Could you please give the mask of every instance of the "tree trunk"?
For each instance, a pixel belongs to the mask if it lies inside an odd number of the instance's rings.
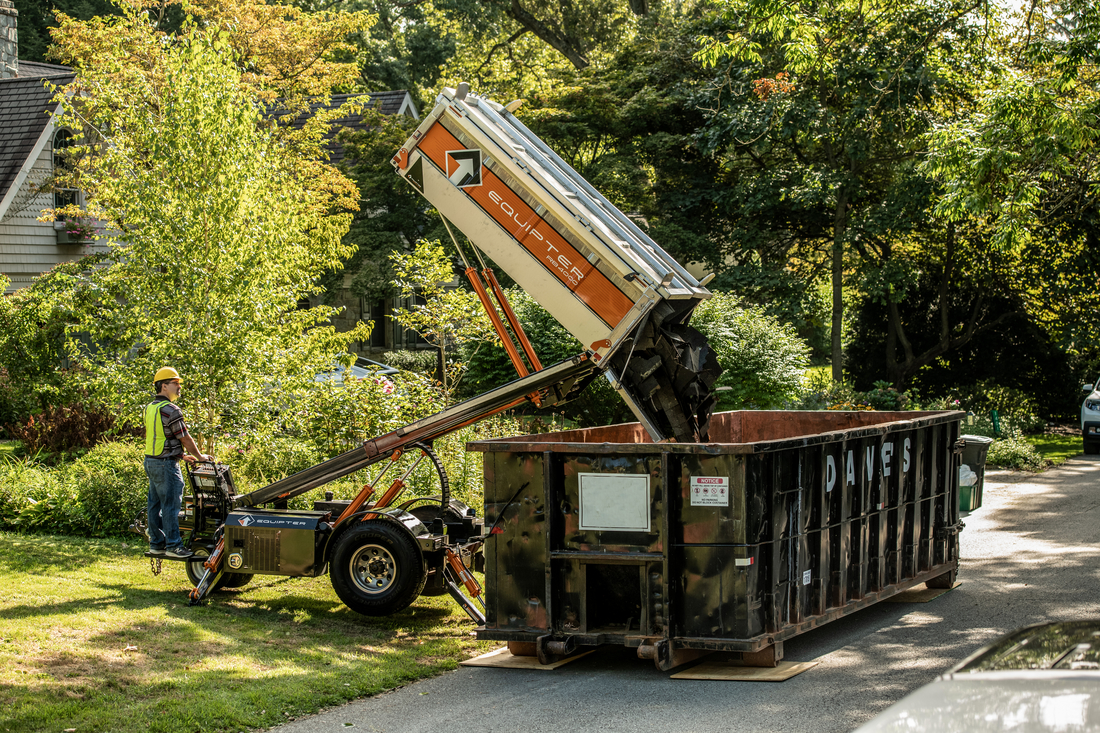
[[[837,382],[843,378],[842,328],[844,314],[843,287],[844,236],[846,231],[847,213],[847,195],[842,186],[838,189],[834,225],[834,238],[832,252],[831,280],[833,300],[831,328],[832,379]]]

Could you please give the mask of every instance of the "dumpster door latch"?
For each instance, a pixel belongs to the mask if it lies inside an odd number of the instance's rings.
[[[966,443],[965,439],[959,439],[953,444],[952,449],[952,453],[956,455],[960,455],[963,451],[965,447]]]

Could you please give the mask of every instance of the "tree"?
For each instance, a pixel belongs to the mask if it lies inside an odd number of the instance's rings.
[[[809,350],[805,342],[797,336],[793,328],[766,314],[763,308],[742,305],[738,296],[724,292],[715,292],[712,298],[700,304],[692,315],[691,324],[705,335],[723,371],[715,385],[718,402],[716,409],[775,409],[796,398],[802,385],[804,373],[809,364]]]
[[[922,151],[922,134],[929,130],[940,111],[964,102],[969,92],[966,82],[978,60],[982,29],[975,14],[983,8],[982,0],[919,0],[884,4],[856,0],[834,3],[727,0],[717,5],[716,28],[706,36],[699,58],[712,65],[725,61],[725,82],[714,90],[714,115],[704,133],[707,148],[726,160],[735,182],[728,201],[737,226],[728,256],[738,261],[754,256],[777,263],[795,255],[818,267],[827,263],[832,287],[832,351],[834,379],[841,379],[846,255],[851,250],[859,261],[885,267],[890,260],[892,243],[926,226],[929,189],[914,165]]]
[[[113,14],[117,6],[110,0],[16,0],[15,4],[18,12],[18,29],[19,57],[21,61],[48,62],[48,49],[50,41],[50,28],[56,28],[55,12],[61,12],[68,16],[84,20],[88,20],[96,16]]]
[[[390,255],[396,277],[395,283],[402,297],[412,301],[410,307],[394,309],[393,318],[404,327],[415,330],[439,351],[442,388],[446,403],[450,402],[455,389],[465,370],[464,362],[448,357],[449,353],[455,354],[466,343],[494,338],[495,333],[475,293],[453,286],[455,270],[452,262],[439,241],[421,240],[411,254],[394,253]]]
[[[96,265],[98,257],[90,256],[76,262],[61,264],[36,279],[30,287],[22,288],[7,296],[0,296],[0,426],[19,423],[32,413],[68,403],[76,396],[75,384],[62,367],[69,355],[65,347],[67,330],[77,322],[90,297],[86,284],[87,272]],[[11,283],[0,273],[0,294]]]
[[[405,116],[388,116],[376,111],[365,111],[362,116],[367,123],[362,130],[342,132],[340,138],[345,147],[344,169],[356,184],[365,205],[353,221],[345,242],[355,245],[355,252],[338,268],[330,271],[323,280],[328,295],[336,294],[346,272],[351,277],[350,288],[352,294],[373,301],[396,294],[390,254],[408,252],[419,239],[433,240],[447,236],[440,219],[416,190],[396,179],[390,159],[405,142],[418,122]]]
[[[98,396],[134,422],[156,367],[172,363],[184,376],[192,423],[209,448],[216,436],[269,423],[286,395],[338,360],[349,340],[363,337],[363,329],[340,335],[323,325],[332,312],[329,308],[298,309],[299,299],[316,290],[316,276],[351,253],[341,242],[352,214],[337,211],[346,196],[336,178],[302,153],[310,147],[289,142],[256,103],[260,77],[246,78],[226,33],[205,33],[193,24],[175,39],[158,33],[132,8],[123,18],[80,23],[64,17],[56,37],[63,51],[77,63],[77,81],[61,93],[65,106],[59,123],[81,130],[73,172],[88,197],[90,211],[107,223],[111,250],[107,265],[89,274],[96,301],[79,326],[89,338],[69,340]]]
[[[1100,70],[1100,8],[1086,0],[1033,0],[1010,26],[1005,42],[994,49],[998,54],[997,72],[984,79],[982,93],[969,113],[938,125],[931,136],[931,153],[924,167],[944,184],[944,194],[936,207],[937,213],[952,222],[987,217],[994,225],[993,243],[1001,249],[1025,244],[1035,228],[1073,221],[1087,210],[1094,210],[1100,193],[1096,175],[1100,160]]]
[[[474,4],[466,0],[443,0],[435,5],[447,16],[467,23],[471,35],[494,40],[482,64],[490,64],[495,53],[508,51],[510,46],[528,33],[561,55],[578,71],[591,65],[593,52],[613,48],[629,34],[633,17],[646,14],[648,7],[644,0],[625,2],[621,0],[586,0],[575,2],[557,2],[553,0],[492,0]]]

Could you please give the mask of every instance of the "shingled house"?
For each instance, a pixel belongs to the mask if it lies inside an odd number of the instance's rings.
[[[17,13],[11,0],[0,0],[0,272],[10,279],[8,292],[30,285],[34,278],[60,263],[78,258],[99,245],[83,237],[65,222],[38,222],[43,210],[70,203],[84,203],[80,191],[43,192],[38,189],[49,180],[58,162],[56,154],[71,136],[68,131],[55,125],[52,116],[58,111],[50,87],[66,84],[74,78],[72,68],[18,60]],[[378,324],[369,343],[358,344],[361,352],[418,346],[416,335],[394,327],[387,317],[393,305],[387,302],[367,303],[344,292],[336,300],[345,308],[335,325],[343,331],[359,320],[373,319]],[[409,92],[402,90],[359,95],[335,95],[330,104],[336,107],[355,97],[365,98],[367,105],[388,115],[407,115],[417,120],[420,116]],[[338,128],[360,129],[367,124],[359,113],[335,121]],[[338,164],[344,157],[344,148],[334,136],[328,143],[331,163]]]
[[[0,0],[0,271],[11,280],[9,290],[25,287],[39,274],[62,262],[81,256],[87,251],[78,237],[71,235],[63,222],[38,222],[42,210],[72,202],[80,203],[80,192],[41,193],[38,189],[50,176],[55,166],[55,151],[64,146],[70,134],[55,127],[52,116],[57,107],[49,86],[66,84],[73,79],[73,70],[67,67],[18,60],[16,28],[17,13],[10,0]]]

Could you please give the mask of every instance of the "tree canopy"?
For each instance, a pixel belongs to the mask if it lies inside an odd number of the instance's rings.
[[[412,121],[375,116],[368,128],[342,135],[347,155],[340,171],[326,163],[324,144],[342,110],[322,104],[331,91],[363,92],[405,87],[425,111],[440,86],[464,82],[499,101],[525,100],[515,114],[679,260],[718,275],[710,287],[788,324],[813,345],[815,358],[831,360],[834,376],[944,389],[943,375],[982,371],[977,346],[998,341],[1063,359],[1060,367],[1038,370],[1068,392],[1066,374],[1100,365],[1095,318],[1098,290],[1096,153],[1100,16],[1091,0],[1033,0],[1019,10],[983,0],[842,0],[825,4],[800,0],[690,0],[652,4],[643,0],[495,0],[389,4],[371,0],[298,0],[293,5],[198,0],[192,3],[120,6],[121,21],[100,17],[81,23],[61,15],[54,57],[124,83],[135,72],[159,84],[152,62],[166,39],[176,43],[191,31],[222,44],[245,96],[263,110],[255,124],[293,165],[283,171],[309,193],[308,215],[344,223],[359,203],[343,242],[315,254],[325,273],[311,282],[335,293],[349,274],[353,293],[373,299],[395,294],[392,252],[410,253],[418,240],[444,238],[436,213],[394,179],[388,159],[412,130]],[[1008,337],[1026,327],[1036,340]]]
[[[316,280],[324,269],[336,267],[353,252],[343,241],[355,204],[353,184],[317,156],[317,131],[286,130],[264,102],[275,89],[281,101],[327,89],[345,70],[326,64],[305,75],[285,71],[309,66],[286,59],[268,65],[272,45],[295,44],[294,27],[304,36],[314,36],[318,26],[294,10],[278,17],[290,23],[286,34],[267,41],[249,34],[249,44],[213,22],[186,21],[180,34],[169,36],[152,25],[143,9],[130,6],[123,15],[85,22],[64,18],[54,36],[62,53],[77,69],[77,81],[58,92],[63,104],[59,122],[76,130],[69,184],[86,191],[89,211],[103,222],[111,250],[104,265],[86,272],[84,288],[93,294],[69,345],[100,399],[122,407],[122,416],[136,417],[129,408],[146,397],[154,370],[171,363],[185,376],[187,403],[198,408],[191,420],[208,440],[222,433],[222,416],[233,413],[236,425],[268,421],[288,394],[340,359],[348,340],[363,337],[362,330],[339,334],[326,324],[332,308],[300,309],[299,300],[318,289]],[[266,6],[258,2],[251,7],[263,16]]]

